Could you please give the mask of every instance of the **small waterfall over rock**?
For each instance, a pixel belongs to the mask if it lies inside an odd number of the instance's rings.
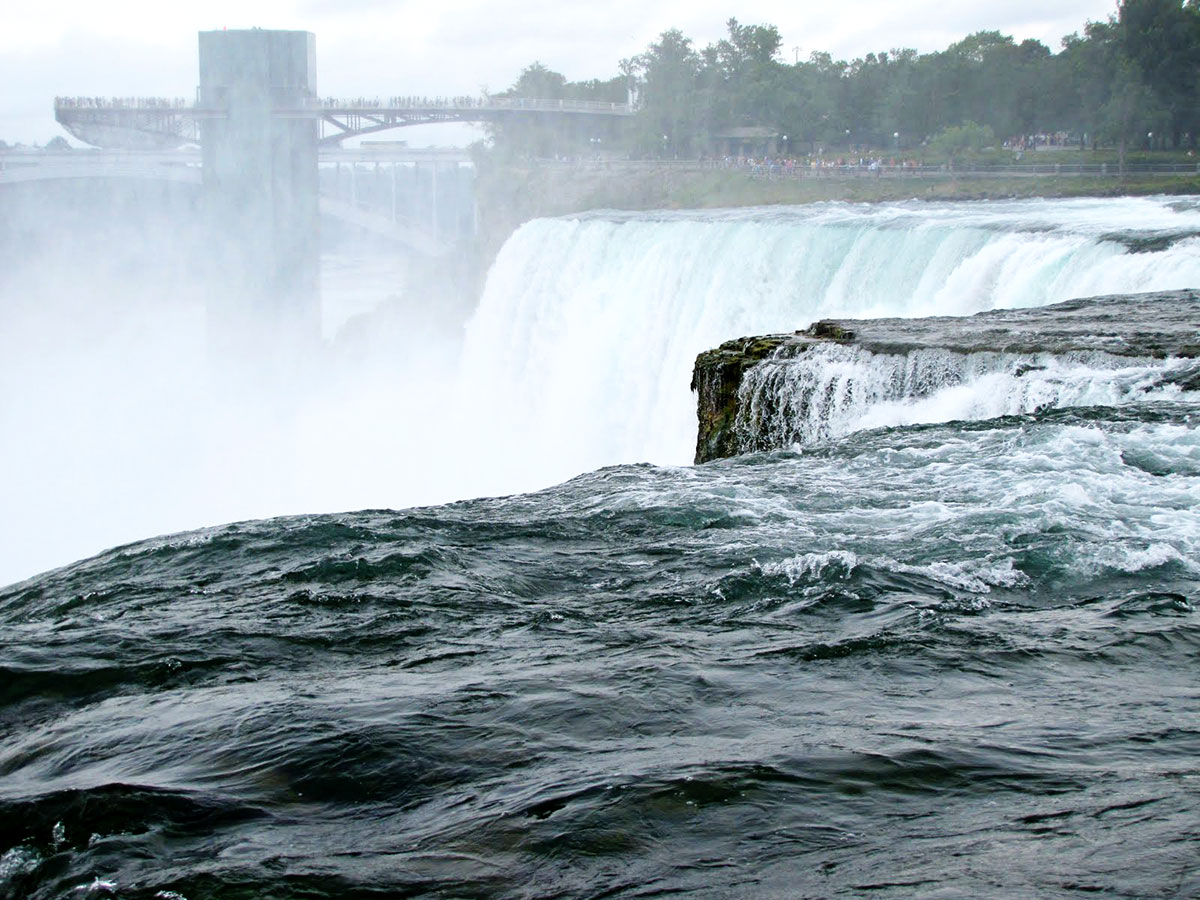
[[[1191,364],[1185,360],[1130,359],[1099,352],[1070,353],[1063,355],[983,352],[966,354],[940,349],[920,349],[907,354],[876,353],[857,347],[826,343],[793,357],[765,361],[748,370],[740,386],[738,411],[734,423],[738,445],[743,452],[807,444],[871,428],[962,420],[976,420],[1070,406],[1116,405],[1133,400],[1169,399],[1180,391],[1166,376]]]
[[[801,332],[730,340],[697,356],[691,383],[698,394],[697,462],[749,452],[800,446],[873,428],[987,419],[1067,407],[1114,407],[1133,402],[1169,402],[1200,390],[1200,291],[1182,290],[1073,300],[1034,309],[995,310],[960,318],[824,319]]]

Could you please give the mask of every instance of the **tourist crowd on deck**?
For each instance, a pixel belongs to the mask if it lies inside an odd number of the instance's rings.
[[[55,97],[55,108],[108,109],[166,109],[188,107],[193,104],[185,98],[129,97]]]
[[[383,98],[376,97],[338,98],[323,98],[320,102],[324,108],[399,109],[617,109],[627,106],[621,103],[587,100],[539,99],[518,97],[480,96],[427,97],[406,95]]]
[[[488,97],[459,96],[449,97],[437,96],[433,98],[421,96],[410,95],[406,96],[393,96],[385,99],[377,97],[338,98],[328,97],[321,100],[322,106],[326,108],[399,108],[406,109],[429,108],[477,108],[489,106]]]
[[[429,97],[412,95],[386,97],[372,97],[340,98],[331,97],[321,98],[311,101],[326,109],[460,109],[506,108],[517,109],[574,109],[578,108],[597,109],[617,109],[626,105],[599,101],[544,100],[508,97],[476,96]],[[165,109],[191,107],[193,103],[185,98],[126,97],[55,97],[55,108],[106,109]]]

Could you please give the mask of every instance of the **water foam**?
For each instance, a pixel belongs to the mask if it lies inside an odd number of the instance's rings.
[[[460,402],[494,450],[518,446],[538,474],[558,477],[618,462],[685,463],[694,448],[695,410],[686,389],[695,355],[734,336],[797,329],[825,316],[963,315],[991,308],[1038,306],[1080,296],[1186,287],[1200,282],[1200,241],[1183,239],[1156,252],[1134,253],[1105,234],[1200,226],[1200,212],[1173,209],[1162,199],[938,205],[912,203],[875,205],[826,204],[803,208],[595,216],[532,221],[514,233],[495,262],[478,309],[468,324],[460,376]]]
[[[786,580],[789,588],[807,596],[828,591],[870,594],[872,582],[888,591],[886,573],[908,576],[958,597],[981,597],[1034,587],[1050,596],[1072,584],[1155,573],[1155,577],[1188,579],[1200,575],[1200,479],[1186,467],[1200,456],[1200,427],[1184,413],[1174,422],[1114,421],[1069,415],[1018,422],[1003,419],[965,430],[953,425],[852,435],[797,458],[787,454],[745,458],[742,462],[694,469],[721,482],[731,477],[757,478],[772,512],[756,530],[762,545],[747,568],[751,574]],[[1133,453],[1165,460],[1171,470],[1157,474],[1126,462]]]
[[[1015,567],[1011,558],[978,560],[970,559],[957,562],[937,561],[922,565],[904,563],[889,557],[876,555],[861,557],[851,550],[830,550],[832,551],[802,553],[782,560],[764,563],[755,562],[753,567],[766,576],[783,576],[792,587],[809,582],[843,581],[860,567],[924,577],[954,590],[977,594],[987,594],[994,588],[1012,588],[1027,584],[1029,578]]]
[[[924,349],[905,354],[877,354],[852,345],[824,344],[789,358],[768,360],[747,371],[742,383],[736,427],[742,449],[769,449],[808,443],[871,428],[962,420],[977,420],[1071,406],[1116,405],[1137,400],[1169,400],[1182,394],[1178,386],[1164,382],[1164,377],[1194,365],[1190,360],[1129,359],[1102,353],[1051,354],[971,353]]]

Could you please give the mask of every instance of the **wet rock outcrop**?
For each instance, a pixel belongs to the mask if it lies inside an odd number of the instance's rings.
[[[856,348],[870,354],[909,357],[936,350],[966,359],[981,353],[1005,357],[1015,378],[1023,374],[1020,359],[1090,354],[1151,360],[1200,358],[1200,289],[1076,299],[1040,308],[992,310],[965,317],[934,317],[911,319],[824,319],[793,333],[739,338],[697,355],[690,386],[697,392],[698,431],[696,463],[732,456],[749,449],[769,449],[772,443],[747,434],[746,422],[761,418],[762,410],[747,416],[749,399],[744,389],[747,373],[764,363],[772,366],[830,344]],[[1186,391],[1200,390],[1200,365],[1165,370],[1157,384],[1172,384]]]
[[[778,352],[781,347],[792,344],[792,335],[771,335],[760,337],[744,337],[725,342],[717,348],[701,353],[695,362],[690,388],[698,394],[699,433],[697,442],[696,463],[731,456],[738,452],[735,437],[734,422],[738,407],[738,393],[746,370]]]

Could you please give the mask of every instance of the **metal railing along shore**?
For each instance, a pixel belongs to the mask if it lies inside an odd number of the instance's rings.
[[[729,164],[716,160],[590,158],[582,157],[566,157],[557,159],[540,159],[531,161],[538,165],[574,167],[593,170],[626,170],[717,171],[740,172],[753,177],[776,179],[921,178],[1020,177],[1109,177],[1147,175],[1200,175],[1200,163],[1127,163],[1123,170],[1115,163],[1083,164],[950,165],[831,164],[822,165],[774,163]]]

